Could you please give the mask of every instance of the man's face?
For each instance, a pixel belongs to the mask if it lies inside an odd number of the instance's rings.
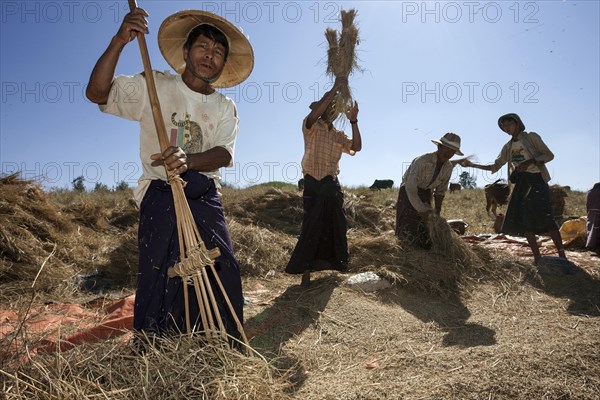
[[[514,135],[520,133],[519,130],[519,124],[515,120],[511,118],[506,118],[502,123],[502,129],[507,133],[511,135]]]
[[[223,69],[225,64],[225,57],[226,51],[225,46],[214,41],[201,33],[189,49],[184,49],[184,58],[186,61],[186,69],[190,69],[193,74],[211,80],[219,76]]]
[[[443,145],[438,144],[438,148],[437,155],[438,160],[442,162],[445,162],[449,160],[453,157],[456,152],[452,149]]]

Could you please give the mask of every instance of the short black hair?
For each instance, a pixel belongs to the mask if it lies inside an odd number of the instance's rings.
[[[229,46],[227,38],[222,31],[211,25],[207,24],[200,24],[192,29],[189,34],[184,44],[183,48],[189,51],[191,47],[196,41],[199,36],[203,35],[209,38],[215,42],[220,44],[225,47],[225,59],[226,61],[229,51]]]

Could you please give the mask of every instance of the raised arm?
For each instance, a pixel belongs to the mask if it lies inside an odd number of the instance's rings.
[[[99,104],[106,104],[111,89],[117,63],[120,56],[121,52],[125,45],[134,39],[138,32],[148,33],[148,27],[146,18],[148,15],[146,11],[140,8],[137,8],[126,15],[118,31],[111,41],[108,47],[98,60],[92,71],[86,91],[87,98],[94,103]]]
[[[478,164],[474,163],[467,159],[463,160],[460,165],[464,167],[470,167],[488,171],[493,171],[495,165],[493,164],[484,165],[482,164]]]
[[[351,149],[355,152],[359,152],[362,148],[362,140],[359,127],[358,126],[358,104],[355,100],[353,106],[346,112],[346,116],[350,122],[352,129],[352,144]]]
[[[343,84],[347,84],[347,79],[343,78],[336,78],[333,87],[329,91],[324,94],[322,98],[313,105],[310,112],[307,117],[305,125],[307,129],[310,129],[315,122],[324,114],[327,108]]]

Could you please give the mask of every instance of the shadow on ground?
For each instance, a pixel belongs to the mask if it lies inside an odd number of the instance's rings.
[[[572,262],[556,257],[545,256],[537,269],[537,273],[533,273],[526,276],[526,281],[536,288],[554,297],[570,299],[570,303],[567,309],[568,312],[574,315],[600,316],[600,281],[591,276],[587,271]]]
[[[272,300],[272,304],[260,313],[245,321],[244,326],[253,347],[267,354],[276,354],[280,348],[292,337],[301,333],[318,319],[321,312],[325,309],[333,291],[339,284],[339,279],[331,276],[313,280],[309,288],[305,288],[299,285],[292,286],[279,296]]]
[[[470,347],[495,345],[495,331],[487,327],[474,323],[467,322],[471,314],[457,294],[452,294],[445,297],[423,292],[414,292],[399,288],[392,288],[380,294],[381,301],[398,305],[411,314],[425,323],[433,322],[446,333],[442,341],[442,346]]]
[[[264,356],[272,359],[280,369],[294,372],[288,379],[292,384],[291,390],[297,390],[307,378],[305,370],[297,357],[282,355],[281,349],[285,343],[293,337],[300,334],[307,328],[317,321],[321,312],[325,309],[333,291],[339,284],[340,280],[336,277],[329,276],[313,280],[309,288],[296,285],[287,288],[285,292],[273,300],[271,305],[261,312],[245,321],[244,326],[252,347]]]

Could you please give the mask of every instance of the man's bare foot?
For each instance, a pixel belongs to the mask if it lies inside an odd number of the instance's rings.
[[[302,276],[301,285],[301,286],[305,287],[309,287],[310,285],[310,272],[308,269],[306,272],[305,270]]]

